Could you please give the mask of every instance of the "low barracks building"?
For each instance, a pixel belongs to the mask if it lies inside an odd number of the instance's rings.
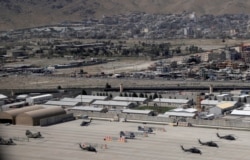
[[[153,100],[154,104],[156,104],[158,106],[164,106],[179,107],[183,107],[183,106],[187,107],[191,106],[193,102],[191,101],[193,100],[183,99],[173,99],[161,98],[157,98]]]

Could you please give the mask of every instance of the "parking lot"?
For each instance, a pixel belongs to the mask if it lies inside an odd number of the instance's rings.
[[[158,127],[154,134],[149,134],[148,137],[140,136],[133,140],[128,139],[127,143],[119,142],[114,139],[119,137],[119,133],[121,130],[126,131],[137,131],[138,124],[142,126],[144,124],[119,122],[99,121],[95,120],[88,126],[80,126],[81,120],[77,120],[69,122],[63,123],[46,127],[13,125],[7,126],[3,124],[0,124],[0,135],[5,138],[13,138],[18,139],[15,146],[0,146],[1,153],[4,159],[19,160],[35,159],[62,160],[76,159],[103,160],[126,160],[130,159],[135,160],[150,160],[154,159],[161,160],[165,159],[174,160],[195,160],[193,159],[206,160],[248,160],[250,145],[249,132],[245,131],[211,129],[188,127],[179,127],[145,124],[148,126]],[[40,131],[44,138],[38,139],[29,139],[25,138],[25,134],[26,128],[33,132]],[[78,143],[90,143],[94,145],[98,151],[98,153],[84,151],[80,149]],[[198,148],[202,151],[202,155],[181,151],[180,145],[182,145],[186,148],[193,147],[193,146]],[[203,141],[215,141],[219,146],[219,148],[201,146],[198,142],[199,137]],[[217,132],[222,135],[231,134],[235,135],[238,139],[235,141],[230,141],[219,139],[216,135]],[[114,137],[112,141],[103,141],[106,136]],[[167,131],[158,130],[163,128]]]

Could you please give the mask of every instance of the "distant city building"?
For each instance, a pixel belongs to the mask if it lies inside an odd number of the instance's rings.
[[[241,46],[241,56],[243,61],[247,63],[249,63],[250,61],[250,43],[243,43]]]

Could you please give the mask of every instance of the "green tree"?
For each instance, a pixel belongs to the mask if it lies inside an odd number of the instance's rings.
[[[141,94],[140,92],[139,97],[144,98],[144,94],[142,92]]]
[[[107,82],[105,86],[106,90],[107,88],[111,88],[111,85],[108,83]]]
[[[158,97],[157,93],[154,93],[153,98],[154,99],[158,98]]]
[[[113,98],[112,94],[110,94],[109,97],[111,100]]]
[[[150,94],[149,99],[151,99],[152,101],[153,97],[152,94],[151,96]]]
[[[82,88],[81,94],[83,95],[87,95],[87,92],[83,89]]]
[[[138,97],[138,95],[134,92],[133,91],[132,97]]]

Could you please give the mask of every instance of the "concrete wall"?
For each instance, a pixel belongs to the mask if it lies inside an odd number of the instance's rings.
[[[250,129],[250,122],[244,122],[241,120],[226,120],[222,119],[216,120],[200,120],[192,119],[188,119],[188,122],[195,125],[200,125],[215,126],[222,127],[239,128],[245,128]]]

